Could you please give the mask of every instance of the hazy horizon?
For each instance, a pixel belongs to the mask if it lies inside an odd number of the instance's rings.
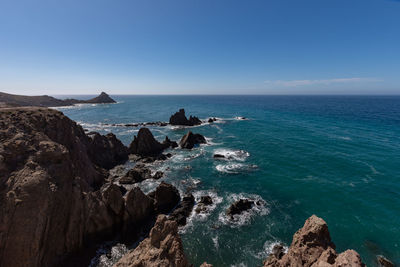
[[[165,2],[161,1],[76,1],[54,2],[45,0],[33,1],[25,0],[19,1],[3,0],[0,4],[0,91],[13,94],[30,95],[94,95],[102,91],[116,95],[127,94],[142,95],[400,95],[400,2],[392,0],[284,1],[257,1],[253,2],[231,1],[191,1],[177,0]]]

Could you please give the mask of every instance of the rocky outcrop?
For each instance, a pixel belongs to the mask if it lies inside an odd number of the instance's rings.
[[[201,196],[200,200],[199,201],[195,210],[198,214],[199,213],[203,212],[207,210],[207,206],[209,206],[213,204],[213,200],[212,200],[211,196]]]
[[[154,137],[150,130],[144,127],[139,130],[137,137],[135,136],[128,149],[129,153],[138,155],[142,157],[159,157],[163,150],[169,148],[173,148],[177,146],[176,142],[171,141],[167,136],[163,143],[158,142]]]
[[[169,122],[171,125],[190,126],[200,125],[202,123],[201,120],[194,116],[190,116],[188,120],[185,114],[185,110],[184,109],[180,109],[180,110],[170,117]]]
[[[335,246],[331,240],[327,224],[324,220],[314,215],[307,219],[303,227],[294,234],[292,243],[285,255],[282,251],[278,249],[265,260],[264,267],[278,267],[289,266],[298,267],[303,266],[307,267],[311,266],[315,267],[324,266],[344,266],[359,267],[364,266],[358,253],[353,250],[348,250],[338,255],[335,250]]]
[[[124,176],[119,179],[119,183],[122,184],[132,184],[141,182],[147,179],[160,179],[163,175],[162,171],[158,171],[153,175],[151,174],[151,170],[144,165],[142,164],[136,164],[135,167],[128,171]]]
[[[103,92],[100,92],[102,93],[98,96],[94,98],[88,100],[84,100],[83,103],[116,103],[116,101],[110,97],[107,93]]]
[[[154,156],[158,155],[163,151],[165,147],[155,139],[153,135],[149,129],[144,127],[139,130],[137,137],[136,135],[133,140],[129,147],[129,153],[136,154],[142,156]]]
[[[177,189],[173,186],[164,182],[161,182],[161,183],[156,189],[154,192],[149,193],[149,196],[153,198],[155,202],[155,206],[157,213],[162,213],[166,214],[170,211],[179,203],[180,199],[180,195]]]
[[[116,138],[114,134],[110,133],[104,136],[96,132],[92,132],[88,134],[90,142],[89,156],[95,164],[101,167],[106,169],[110,169],[114,167],[127,161],[128,159],[128,150],[126,146],[124,146],[120,140]]]
[[[152,220],[159,210],[168,213],[179,201],[179,194],[175,188],[166,184],[156,191],[155,199],[147,196],[138,188],[134,188],[127,192],[124,188],[112,183],[105,183],[108,172],[95,163],[102,164],[102,161],[92,155],[93,147],[105,149],[103,137],[99,137],[101,141],[99,145],[88,137],[81,127],[58,111],[44,108],[0,108],[0,266],[49,266],[56,265],[70,253],[78,251],[91,243],[114,238],[118,235],[126,236],[125,231],[131,236],[138,233],[143,225]],[[112,144],[119,143],[115,141],[107,141]]]
[[[192,149],[195,145],[202,144],[206,143],[206,139],[202,135],[198,134],[195,134],[190,131],[185,135],[184,135],[180,141],[180,144],[181,148],[190,149]]]
[[[190,266],[185,256],[183,249],[182,242],[178,234],[178,226],[176,222],[168,219],[165,215],[159,215],[153,228],[151,229],[149,237],[145,239],[134,249],[120,259],[113,267],[150,267],[154,266],[167,267],[171,266],[180,267],[186,267]]]
[[[386,267],[394,267],[395,265],[389,260],[383,256],[378,254],[377,259],[379,266]]]
[[[194,196],[190,194],[183,197],[182,200],[170,215],[169,218],[170,219],[175,221],[179,224],[178,225],[182,226],[186,225],[186,221],[187,217],[189,217],[194,205],[195,201]]]
[[[250,210],[255,204],[256,203],[252,200],[246,199],[239,199],[239,200],[235,202],[227,209],[226,214],[232,218],[235,215],[240,214],[245,211]]]

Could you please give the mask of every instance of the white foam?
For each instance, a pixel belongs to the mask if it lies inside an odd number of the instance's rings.
[[[233,150],[225,148],[219,148],[221,149],[216,149],[214,152],[214,154],[219,154],[224,156],[224,158],[219,158],[217,159],[226,160],[230,160],[245,161],[250,155],[250,153],[244,150]]]
[[[269,214],[270,210],[269,210],[267,202],[258,195],[252,194],[239,193],[241,194],[230,194],[227,199],[228,200],[228,204],[219,215],[219,221],[224,224],[229,225],[234,228],[234,227],[238,227],[250,223],[252,218],[257,215],[262,216]],[[226,215],[226,211],[231,204],[239,200],[240,199],[246,199],[253,200],[254,204],[252,208],[246,211],[244,211],[240,214],[233,215],[232,218]]]
[[[216,166],[216,170],[223,173],[232,174],[237,174],[243,171],[248,171],[254,169],[255,169],[259,166],[252,164],[253,165],[249,165],[241,163],[230,163],[226,164],[219,164]]]
[[[288,247],[284,245],[283,244],[282,242],[275,240],[268,240],[264,243],[263,248],[263,250],[255,254],[254,256],[259,259],[265,259],[273,252],[273,248],[277,245],[282,245],[284,249],[284,253],[287,253],[288,249]]]

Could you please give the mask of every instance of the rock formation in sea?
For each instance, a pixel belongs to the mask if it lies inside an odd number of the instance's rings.
[[[172,220],[168,220],[165,215],[159,215],[153,228],[151,229],[149,237],[145,239],[134,249],[120,259],[113,267],[150,267],[155,266],[166,267],[170,266],[179,267],[189,267],[190,265],[184,253],[181,239],[178,233],[178,226],[176,222]]]
[[[183,197],[181,201],[171,214],[169,218],[177,222],[179,224],[178,225],[182,226],[186,225],[187,219],[191,213],[192,210],[194,206],[195,202],[194,196],[192,194],[188,194]]]
[[[359,267],[364,266],[358,253],[353,250],[347,250],[339,254],[335,250],[335,246],[331,239],[327,224],[324,220],[314,215],[307,219],[303,227],[294,234],[292,243],[285,255],[280,249],[275,249],[275,252],[268,257],[264,262],[264,267],[280,267],[287,266],[298,267],[303,266],[307,267],[332,266],[338,267],[340,266]]]
[[[202,123],[200,119],[199,119],[195,116],[190,116],[188,120],[185,114],[185,110],[184,109],[180,109],[180,110],[170,117],[169,122],[171,125],[190,126],[200,125]]]
[[[176,147],[176,142],[171,141],[167,136],[165,140],[162,144],[156,140],[151,132],[148,128],[143,127],[139,131],[137,135],[131,143],[128,150],[130,153],[138,155],[142,157],[152,157],[160,155],[162,151],[170,147]]]
[[[246,199],[239,199],[239,200],[235,202],[227,209],[226,214],[232,218],[235,215],[240,214],[245,211],[251,209],[255,204],[256,203],[252,200]]]
[[[98,96],[94,98],[87,100],[67,99],[63,100],[59,99],[49,96],[45,95],[41,96],[29,96],[9,94],[0,92],[0,101],[10,106],[34,106],[47,107],[70,106],[76,104],[81,104],[88,103],[92,104],[101,103],[117,103],[109,95],[103,92]]]
[[[190,149],[192,149],[195,145],[202,144],[206,143],[206,139],[200,134],[195,134],[190,131],[187,134],[182,137],[179,144],[180,144],[181,148]]]

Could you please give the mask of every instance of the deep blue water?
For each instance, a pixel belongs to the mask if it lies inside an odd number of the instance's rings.
[[[268,254],[273,244],[280,241],[288,246],[295,232],[311,214],[315,214],[326,220],[333,240],[339,252],[352,248],[360,253],[364,262],[371,266],[375,265],[375,256],[380,253],[400,265],[400,97],[384,96],[112,96],[119,104],[89,105],[61,109],[64,113],[87,129],[104,133],[113,131],[127,146],[137,132],[138,128],[114,127],[108,126],[103,123],[124,123],[158,121],[168,121],[169,116],[181,108],[185,108],[187,115],[192,114],[204,119],[211,117],[220,117],[220,122],[191,128],[192,132],[201,133],[209,139],[209,145],[198,147],[191,151],[173,150],[174,156],[168,161],[153,167],[167,172],[165,180],[176,185],[182,192],[191,187],[196,197],[211,193],[218,205],[206,215],[192,217],[188,226],[181,230],[185,251],[190,261],[197,266],[204,261],[220,266],[259,266]],[[235,223],[228,222],[223,213],[232,201],[241,196],[263,199],[267,204],[242,217]],[[190,129],[167,127],[150,127],[160,141],[167,135],[174,140],[178,140]],[[231,152],[235,157],[229,161],[216,161],[212,156],[215,151],[223,153]],[[151,190],[157,183],[148,181],[141,185],[144,190]],[[244,116],[250,120],[235,120],[236,116]]]

